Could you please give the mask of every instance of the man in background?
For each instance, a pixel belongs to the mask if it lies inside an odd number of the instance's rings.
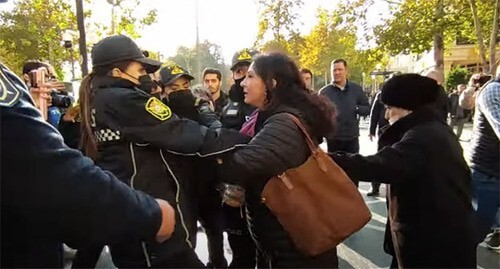
[[[222,75],[221,71],[215,68],[206,68],[203,72],[203,83],[205,87],[209,89],[212,95],[212,99],[214,103],[214,107],[216,115],[220,116],[224,107],[226,106],[229,101],[227,95],[221,90],[222,86]]]
[[[327,139],[328,149],[329,152],[342,151],[349,153],[359,153],[359,127],[358,116],[368,116],[370,112],[370,106],[367,97],[363,91],[361,86],[347,79],[347,62],[342,59],[338,59],[331,62],[331,72],[333,79],[332,83],[322,88],[319,92],[320,95],[324,95],[336,106],[337,112],[337,131]]]
[[[313,80],[313,76],[312,72],[309,69],[305,68],[300,69],[301,75],[307,89],[311,92],[313,91],[313,86],[312,84]]]

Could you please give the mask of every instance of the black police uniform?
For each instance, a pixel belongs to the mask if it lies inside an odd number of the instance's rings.
[[[195,195],[191,195],[190,204],[197,202],[198,208],[193,208],[206,234],[208,243],[209,263],[206,265],[210,268],[227,268],[227,262],[224,256],[223,239],[223,233],[224,227],[221,207],[222,201],[220,193],[217,189],[218,181],[216,163],[212,160],[205,158],[193,158],[191,165],[197,172],[197,179],[198,191]],[[186,89],[172,92],[165,98],[164,102],[171,108],[172,112],[182,118],[190,119],[210,128],[219,129],[223,127],[216,114],[212,111],[207,102],[194,96],[191,91]],[[174,82],[182,76],[189,80],[194,79],[186,70],[179,66],[174,65],[162,67],[159,72],[161,85],[168,85]]]
[[[196,226],[195,198],[190,197],[197,190],[196,183],[192,181],[195,171],[192,167],[192,156],[217,154],[234,148],[236,141],[231,139],[231,133],[208,128],[188,119],[180,119],[160,100],[139,88],[128,80],[107,76],[96,76],[92,78],[91,101],[93,123],[92,127],[98,148],[97,164],[113,172],[128,185],[135,189],[142,190],[154,196],[169,201],[176,210],[176,226],[170,239],[160,244],[153,241],[145,241],[129,240],[110,246],[114,263],[119,267],[160,267],[164,268],[195,267],[205,267],[194,253]],[[135,43],[125,36],[112,36],[104,39],[95,45],[92,52],[92,60],[95,69],[119,61],[133,60],[142,63],[148,72],[154,72],[160,67],[160,63],[145,58]],[[239,135],[234,135],[234,139],[240,139]]]
[[[1,165],[1,267],[41,267],[62,268],[62,241],[75,248],[90,244],[103,244],[114,243],[127,239],[140,241],[154,237],[161,224],[161,211],[155,200],[151,197],[132,190],[113,176],[94,165],[90,159],[83,157],[80,152],[67,147],[56,130],[44,121],[25,87],[19,79],[0,64],[0,89],[1,141],[2,149],[0,153]]]
[[[188,119],[180,119],[156,98],[135,88],[130,82],[120,79],[107,78],[109,83],[95,82],[93,109],[95,113],[95,125],[93,129],[98,145],[99,156],[96,163],[113,172],[126,183],[136,189],[142,190],[154,196],[168,201],[175,206],[177,224],[171,238],[162,244],[154,242],[124,242],[123,244],[111,246],[112,256],[116,265],[120,267],[143,267],[147,266],[160,267],[198,267],[202,265],[194,253],[197,212],[193,211],[196,201],[197,184],[194,180],[196,176],[193,166],[193,156],[183,156],[171,153],[168,149],[174,152],[190,155],[199,151],[205,141],[206,134],[213,131]],[[148,105],[157,111],[146,111]],[[164,111],[153,106],[163,107]]]

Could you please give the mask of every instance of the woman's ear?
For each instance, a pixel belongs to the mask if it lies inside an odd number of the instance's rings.
[[[119,77],[120,79],[122,72],[117,68],[113,68],[111,71],[111,75],[114,77]]]

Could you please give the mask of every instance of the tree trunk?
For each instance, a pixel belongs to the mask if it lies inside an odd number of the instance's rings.
[[[488,72],[489,67],[488,66],[486,58],[486,48],[484,44],[483,34],[482,30],[482,26],[478,16],[477,11],[476,1],[474,0],[469,0],[473,17],[478,45],[479,49],[479,53],[481,61],[483,72]]]
[[[81,66],[82,77],[86,76],[88,73],[88,64],[87,66],[88,59],[86,43],[86,37],[84,21],[83,7],[83,3],[82,0],[76,0],[76,4],[77,22],[79,33],[79,48],[82,59]]]
[[[433,46],[434,52],[435,68],[441,75],[441,81],[444,81],[444,51],[443,30],[443,26],[442,22],[444,17],[444,0],[438,0],[436,6],[434,21],[434,39]]]
[[[497,41],[499,33],[500,21],[499,17],[500,15],[500,0],[497,0],[495,6],[495,10],[493,22],[493,28],[492,33],[490,39],[490,54],[489,58],[490,64],[490,73],[494,75],[496,74],[497,66],[498,68],[498,63],[496,60],[496,53]]]

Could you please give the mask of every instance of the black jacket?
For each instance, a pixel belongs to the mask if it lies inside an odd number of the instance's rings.
[[[221,115],[223,110],[227,105],[229,103],[229,99],[228,95],[221,90],[220,91],[220,97],[216,100],[214,102],[214,106],[216,115],[219,116]]]
[[[434,104],[434,107],[440,116],[442,120],[446,121],[448,117],[448,113],[450,109],[449,106],[448,96],[446,92],[442,86],[439,86],[439,91],[438,95]]]
[[[246,199],[248,224],[254,239],[258,242],[258,246],[267,256],[271,260],[272,268],[291,268],[295,267],[310,268],[331,268],[336,267],[336,254],[333,250],[314,258],[309,258],[300,253],[295,247],[290,237],[280,224],[277,219],[261,201],[261,193],[264,186],[271,177],[280,174],[288,169],[301,165],[310,156],[310,151],[300,130],[285,112],[289,112],[301,118],[301,113],[293,109],[284,107],[273,111],[260,112],[258,118],[256,126],[256,134],[247,146],[237,149],[226,156],[222,163],[223,178],[231,182],[244,185],[246,189]]]
[[[226,106],[223,109],[220,118],[222,124],[224,128],[234,129],[239,131],[244,123],[247,121],[255,109],[256,108],[244,102],[244,94],[243,90],[240,85],[233,84],[229,92],[229,99]]]
[[[94,132],[98,144],[99,156],[96,162],[102,167],[111,171],[132,188],[142,190],[156,197],[167,200],[176,210],[176,225],[172,238],[161,244],[131,240],[120,244],[111,246],[112,254],[115,264],[120,267],[145,267],[149,261],[153,266],[164,263],[171,259],[175,259],[177,254],[194,250],[198,204],[195,196],[198,191],[197,177],[195,169],[193,169],[196,153],[215,153],[231,149],[235,143],[228,141],[225,147],[220,140],[225,135],[187,119],[180,119],[165,105],[159,100],[136,88],[128,81],[109,78],[96,78],[93,84],[93,108],[95,121]]]
[[[453,132],[432,108],[423,108],[412,113],[396,122],[385,131],[380,139],[382,150],[371,156],[332,154],[333,159],[343,168],[352,179],[363,181],[376,181],[390,184],[389,211],[394,215],[395,223],[388,222],[386,233],[386,246],[392,246],[394,239],[401,254],[403,268],[476,268],[475,218],[471,204],[470,171],[464,159],[462,148]],[[388,227],[392,226],[397,237],[393,239]],[[394,249],[390,248],[385,250],[394,256]]]
[[[63,120],[64,114],[63,114],[59,123],[58,129],[62,136],[66,145],[71,148],[76,149],[80,149],[81,132],[80,129],[80,120],[78,119],[74,122],[68,122]]]
[[[370,106],[366,95],[360,86],[352,82],[348,81],[344,90],[339,89],[337,86],[331,84],[324,87],[318,93],[327,97],[336,106],[337,114],[337,125],[335,133],[329,138],[337,140],[352,140],[359,137],[359,128],[358,115],[363,116],[368,116],[370,113]]]
[[[21,83],[0,65],[0,92],[7,91],[7,98],[0,101],[1,129],[1,203],[1,267],[38,267],[62,268],[62,241],[75,249],[90,244],[112,244],[127,239],[140,241],[153,238],[160,227],[161,219],[161,211],[153,198],[132,190],[109,173],[100,169],[78,151],[68,148],[63,142],[61,135],[51,126],[43,120],[39,111],[35,108],[28,92]]]
[[[376,95],[373,102],[370,114],[369,134],[374,136],[375,135],[377,130],[378,130],[377,135],[380,137],[381,134],[383,129],[387,124],[388,126],[388,122],[385,118],[385,112],[386,110],[383,103],[381,102],[380,97],[381,93],[380,92],[376,94]]]

